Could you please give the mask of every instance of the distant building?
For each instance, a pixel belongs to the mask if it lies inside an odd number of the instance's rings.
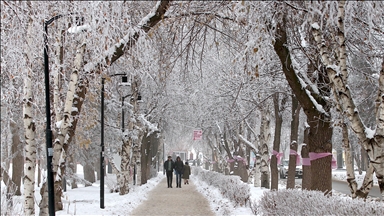
[[[176,160],[177,156],[180,156],[181,160],[184,161],[188,160],[187,155],[187,151],[173,151],[172,156],[173,160]]]

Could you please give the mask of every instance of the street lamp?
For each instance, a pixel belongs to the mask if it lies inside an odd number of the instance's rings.
[[[49,70],[48,46],[48,26],[54,21],[64,16],[65,15],[57,15],[46,21],[44,21],[44,29],[45,33],[44,36],[44,61],[45,83],[46,117],[46,123],[47,121],[46,130],[46,143],[47,165],[47,172],[48,194],[48,201],[49,215],[55,215],[54,191],[54,180],[52,162],[53,158],[52,137],[51,122],[50,107],[50,103]]]
[[[51,23],[60,18],[66,16],[73,15],[73,13],[63,15],[61,14],[55,16],[48,20],[44,21],[44,35],[43,33],[44,41],[44,64],[45,82],[46,118],[47,125],[46,126],[46,143],[47,165],[47,172],[48,194],[48,201],[49,215],[55,215],[54,191],[54,180],[52,162],[53,158],[52,137],[51,123],[50,106],[50,93],[49,68],[48,45],[48,27]],[[80,18],[83,22],[84,18],[83,17]],[[87,30],[83,26],[82,30]],[[77,16],[76,19],[80,19]]]
[[[102,78],[102,83],[101,81],[102,86],[101,93],[101,143],[100,162],[100,208],[103,209],[105,208],[104,203],[104,175],[105,171],[104,146],[105,148],[104,143],[104,95],[105,91],[104,86],[105,78]],[[123,76],[122,80],[123,84],[127,82],[127,78],[126,74],[112,74],[114,75],[110,75],[110,77],[117,76]]]

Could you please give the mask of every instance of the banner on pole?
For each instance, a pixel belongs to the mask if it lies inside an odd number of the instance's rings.
[[[193,140],[201,140],[202,138],[202,130],[194,130],[193,133]]]

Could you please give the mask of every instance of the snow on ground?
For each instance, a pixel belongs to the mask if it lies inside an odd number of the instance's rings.
[[[147,199],[148,192],[156,186],[165,176],[162,172],[159,172],[157,177],[150,179],[147,184],[140,186],[131,185],[129,194],[122,196],[117,193],[111,193],[106,187],[105,189],[104,202],[105,206],[104,210],[100,208],[100,185],[99,181],[88,187],[84,187],[84,185],[78,184],[79,188],[73,189],[67,186],[67,190],[64,194],[63,199],[64,210],[58,211],[57,210],[56,215],[128,215],[134,208]],[[210,201],[212,210],[218,215],[252,215],[250,208],[241,206],[233,207],[229,200],[223,198],[217,189],[211,187],[204,182],[202,182],[192,176],[191,179],[195,184],[200,186],[196,189],[203,194]],[[250,184],[251,192],[251,201],[258,201],[262,196],[264,191],[270,190],[264,188],[254,187]],[[333,170],[333,177],[342,180],[346,179],[346,170]],[[116,176],[108,174],[105,179],[106,185],[116,183]],[[358,184],[361,184],[364,174],[360,175],[356,171],[356,177]],[[39,188],[36,188],[35,196],[37,201],[39,202],[41,198],[39,192]],[[78,164],[78,176],[83,177],[82,166]],[[15,199],[20,206],[22,202],[22,197]],[[14,214],[21,210],[21,206],[15,210]],[[2,194],[5,190],[4,185],[2,182]],[[279,185],[279,188],[285,188],[285,185]],[[36,215],[38,215],[38,208],[36,204]]]
[[[346,170],[344,169],[336,169],[332,170],[332,177],[339,180],[346,181],[347,181]],[[355,171],[355,177],[356,181],[360,187],[364,179],[366,173],[364,170],[360,175],[358,171]],[[373,178],[373,183],[374,185],[378,185],[378,181],[376,176],[374,173]]]

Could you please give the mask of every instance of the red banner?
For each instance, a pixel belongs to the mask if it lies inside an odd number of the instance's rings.
[[[194,130],[193,133],[193,140],[201,140],[202,138],[202,130]]]

